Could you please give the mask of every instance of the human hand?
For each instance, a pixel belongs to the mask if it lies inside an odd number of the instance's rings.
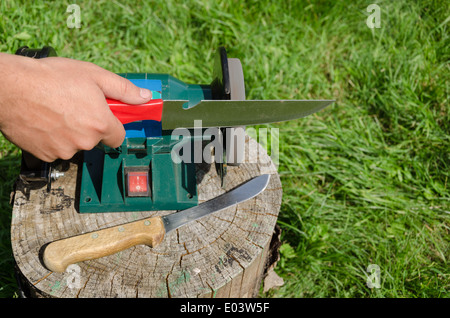
[[[2,81],[0,88],[0,130],[7,139],[22,149],[47,162],[51,162],[57,159],[69,159],[80,150],[90,150],[100,142],[114,148],[121,145],[125,136],[124,127],[109,109],[105,97],[118,100],[130,104],[140,104],[151,100],[151,91],[137,87],[128,80],[91,63],[60,57],[50,57],[42,59],[35,59],[3,53],[0,53],[0,74]]]

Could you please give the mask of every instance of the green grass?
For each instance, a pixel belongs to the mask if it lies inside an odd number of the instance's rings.
[[[211,80],[212,56],[219,45],[226,45],[229,56],[240,58],[243,64],[248,99],[334,98],[336,102],[325,110],[301,120],[269,125],[280,130],[280,173],[284,194],[279,220],[282,231],[281,257],[275,271],[285,280],[285,285],[260,296],[278,297],[450,297],[450,263],[450,153],[449,70],[450,50],[449,27],[449,4],[444,1],[423,0],[419,1],[199,1],[69,1],[81,5],[81,29],[68,29],[66,25],[68,3],[38,2],[2,0],[0,4],[0,51],[13,53],[21,44],[33,47],[52,45],[59,55],[93,62],[114,72],[166,72],[186,82],[207,83]],[[20,163],[19,151],[1,138],[0,147],[0,208],[0,296],[13,297],[16,292],[9,236],[10,218],[9,194]],[[377,2],[381,9],[381,29],[368,29],[366,6]],[[381,288],[368,289],[366,268],[372,263],[380,267]]]

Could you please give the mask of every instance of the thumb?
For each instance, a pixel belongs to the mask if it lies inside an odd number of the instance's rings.
[[[150,90],[143,88],[138,87],[128,80],[116,74],[100,68],[99,72],[94,75],[94,79],[106,97],[118,100],[128,104],[139,104],[148,102],[152,98],[152,94]]]

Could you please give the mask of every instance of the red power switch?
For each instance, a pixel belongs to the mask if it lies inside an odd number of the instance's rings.
[[[130,171],[127,175],[127,188],[128,196],[149,196],[149,191],[148,172],[144,171]]]

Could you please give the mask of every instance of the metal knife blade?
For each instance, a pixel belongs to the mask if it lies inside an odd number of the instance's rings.
[[[162,115],[162,128],[168,130],[182,127],[187,128],[194,128],[194,120],[202,120],[201,124],[203,128],[214,127],[226,127],[243,126],[279,122],[302,118],[319,111],[335,101],[332,100],[203,100],[193,107],[189,108],[183,108],[183,104],[189,102],[184,100],[165,100]]]
[[[263,191],[267,187],[270,177],[269,173],[257,177],[222,195],[200,204],[200,205],[175,213],[162,217],[166,233],[178,228],[188,223],[207,215],[221,211],[227,208],[248,200],[254,197]]]

